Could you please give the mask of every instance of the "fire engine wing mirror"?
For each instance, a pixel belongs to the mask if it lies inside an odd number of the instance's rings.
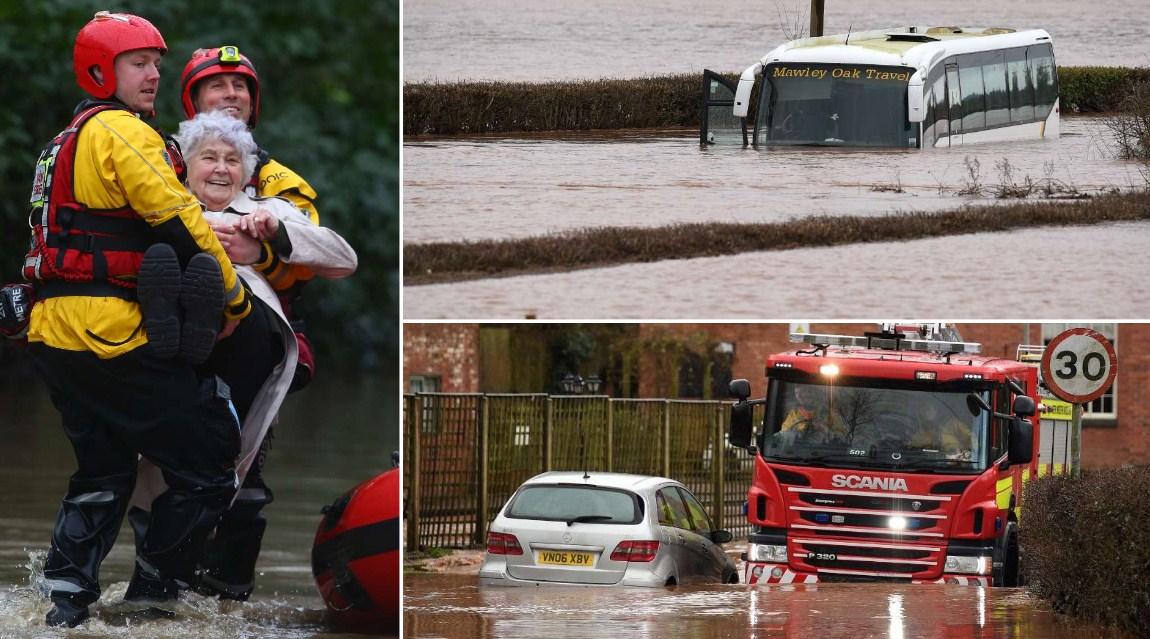
[[[741,402],[745,401],[749,398],[751,390],[749,381],[745,379],[734,379],[729,384],[729,396],[738,400]]]
[[[710,533],[711,540],[715,543],[722,544],[732,541],[733,535],[730,531],[724,530],[715,530]]]
[[[1033,416],[1037,410],[1033,398],[1024,395],[1020,395],[1015,398],[1013,405],[1013,412],[1020,417],[1026,417]]]
[[[733,447],[748,448],[751,444],[753,428],[753,403],[741,401],[731,406],[730,424],[728,441]]]
[[[969,412],[975,417],[979,416],[982,411],[992,412],[991,406],[977,393],[969,393],[966,398],[966,402]]]
[[[1011,423],[1009,435],[1008,461],[1012,464],[1025,464],[1031,461],[1033,453],[1033,427],[1031,423],[1020,418],[1015,418]]]

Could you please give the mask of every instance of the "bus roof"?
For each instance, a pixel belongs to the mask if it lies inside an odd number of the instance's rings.
[[[780,62],[862,64],[889,66],[907,66],[918,69],[926,68],[934,61],[950,55],[1030,45],[1040,42],[1050,42],[1050,35],[1042,29],[1023,30],[983,27],[898,27],[889,29],[855,32],[840,34],[794,40],[775,48],[761,59],[763,65]]]

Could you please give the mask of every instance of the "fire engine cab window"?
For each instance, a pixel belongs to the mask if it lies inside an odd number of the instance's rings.
[[[1010,420],[1004,418],[994,417],[992,460],[1006,454],[1008,446],[1008,436]],[[1005,415],[1011,414],[1011,394],[1006,386],[1001,385],[996,388],[995,411]]]
[[[774,380],[774,400],[768,412],[762,455],[770,460],[800,464],[830,463],[863,469],[872,468],[930,472],[941,469],[954,472],[977,472],[987,465],[986,435],[990,422],[986,411],[972,411],[969,395],[976,392],[989,402],[989,393],[974,387],[950,386],[946,388],[927,386],[909,388],[905,386],[832,386]]]

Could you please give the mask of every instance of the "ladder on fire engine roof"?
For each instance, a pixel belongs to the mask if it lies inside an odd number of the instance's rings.
[[[979,354],[982,347],[979,343],[956,341],[926,339],[915,337],[908,337],[903,334],[882,332],[884,333],[869,333],[863,336],[855,336],[824,334],[790,333],[791,343],[804,343],[824,348],[832,346],[853,347],[902,351],[920,351],[949,354]]]

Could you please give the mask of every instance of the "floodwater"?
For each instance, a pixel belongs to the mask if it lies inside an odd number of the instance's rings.
[[[42,567],[56,512],[76,463],[56,413],[40,384],[0,384],[0,499],[0,638],[17,639],[56,637],[172,637],[214,639],[273,637],[296,639],[331,639],[356,636],[337,633],[325,623],[324,606],[314,585],[310,560],[312,541],[321,518],[320,509],[357,484],[391,467],[390,454],[399,444],[396,381],[385,378],[351,380],[319,377],[309,388],[287,398],[264,474],[276,500],[264,511],[269,521],[257,570],[256,590],[250,603],[223,603],[191,595],[177,606],[177,619],[143,620],[121,601],[134,557],[132,531],[125,525],[117,544],[103,564],[100,578],[104,592],[89,621],[71,632],[44,627],[43,618],[51,604],[35,588],[42,582]]]
[[[724,72],[739,72],[808,25],[809,0],[735,0],[719,3],[700,3],[694,0],[559,0],[536,2],[529,0],[408,0],[403,7],[403,81],[517,80],[530,81],[632,77],[701,72],[704,67]],[[1052,36],[1059,65],[1147,66],[1150,59],[1145,43],[1150,30],[1150,12],[1144,0],[1051,0],[1043,2],[1004,2],[1000,0],[968,0],[946,3],[894,3],[876,0],[825,3],[825,34],[913,25],[997,26],[1046,29]]]
[[[655,227],[678,223],[735,222],[773,222],[810,215],[882,215],[898,210],[937,211],[957,208],[968,203],[995,203],[998,186],[1024,183],[1028,177],[1038,187],[1090,193],[1146,183],[1136,163],[1115,159],[1113,139],[1102,116],[1063,117],[1060,139],[990,143],[924,151],[809,148],[758,150],[736,146],[698,148],[696,132],[638,131],[559,135],[408,140],[404,146],[403,236],[405,243],[529,237],[579,228],[631,226]],[[958,196],[977,184],[982,196]]]
[[[813,317],[973,317],[991,319],[1047,317],[1130,318],[1150,316],[1150,221],[1079,227],[1048,227],[1000,233],[981,233],[920,240],[746,253],[723,257],[670,260],[559,273],[404,287],[405,318],[481,319],[485,318],[746,319]]]
[[[939,585],[834,584],[767,586],[704,586],[667,589],[563,588],[507,588],[478,586],[475,575],[405,575],[404,630],[405,637],[530,639],[599,637],[657,639],[732,637],[737,638],[904,639],[934,639],[1036,637],[1047,639],[1073,639],[1103,636],[1122,637],[1115,632],[1061,618],[1021,589]]]

